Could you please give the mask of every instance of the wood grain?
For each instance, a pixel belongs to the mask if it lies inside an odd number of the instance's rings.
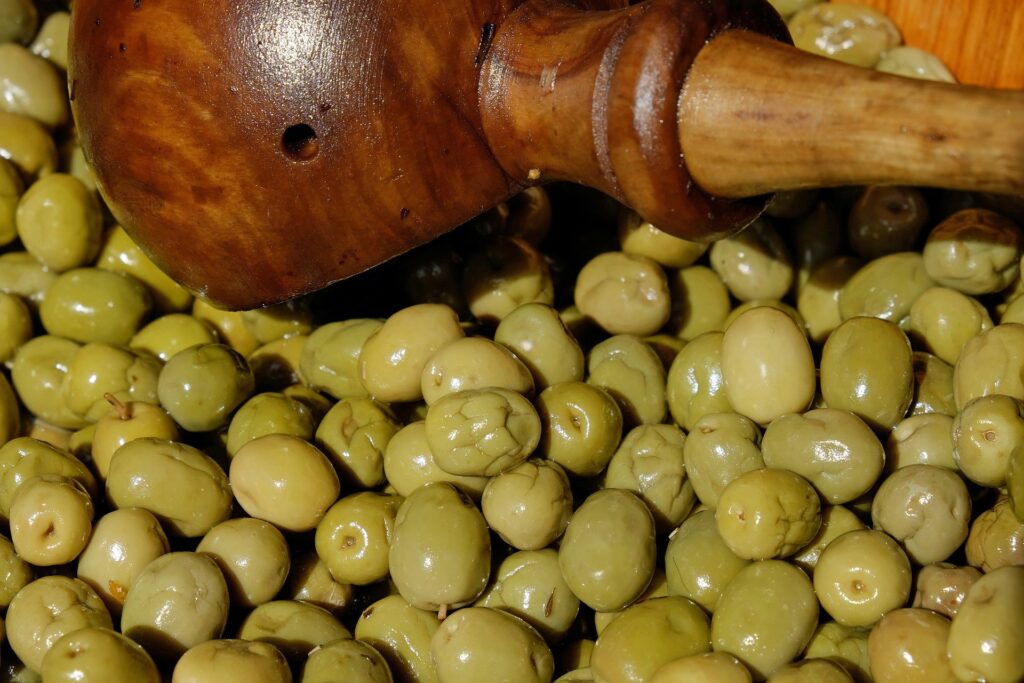
[[[842,2],[853,1],[872,6],[890,16],[902,32],[906,44],[924,49],[940,56],[961,83],[1001,88],[1024,89],[1024,0],[836,0]]]

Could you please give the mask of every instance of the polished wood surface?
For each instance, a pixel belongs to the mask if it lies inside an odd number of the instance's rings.
[[[941,58],[962,83],[999,88],[1024,89],[1024,0],[834,0],[842,2],[854,1],[874,7],[890,16],[900,29],[906,44],[928,50]]]
[[[893,116],[872,120],[879,107],[893,108],[908,131],[928,131],[935,112],[910,105],[907,81],[879,79],[872,87],[873,109],[843,92],[849,68],[818,59],[813,80],[767,78],[743,42],[727,38],[747,30],[785,40],[783,24],[763,0],[587,0],[573,5],[551,0],[209,0],[75,0],[69,78],[82,145],[115,216],[161,267],[187,286],[230,308],[247,308],[315,290],[430,240],[533,183],[561,178],[590,184],[634,207],[664,229],[689,237],[712,238],[736,230],[761,210],[768,190],[805,185],[808,165],[834,169],[810,181],[871,182],[879,154],[865,141],[893,139]],[[964,138],[943,128],[945,139],[905,153],[898,144],[886,158],[891,182],[932,182],[923,154],[957,167],[945,186],[1018,192],[1020,176],[1007,180],[1005,168],[980,169],[987,157],[962,154]],[[854,122],[852,144],[790,151],[770,137],[794,128],[785,121],[790,89],[798,93],[795,106],[840,111]],[[992,109],[1004,100],[938,85],[918,85],[945,105],[956,105],[978,145],[1019,160],[1024,154]],[[799,123],[803,143],[846,134],[841,128],[817,128],[813,110]],[[736,116],[753,106],[757,112],[779,112],[776,126],[756,129]],[[769,181],[745,181],[751,163],[769,165]],[[714,147],[749,147],[745,156],[718,158]],[[800,54],[780,43],[772,49],[796,59]],[[737,137],[716,137],[718,128],[733,130]],[[848,168],[869,169],[869,175],[843,172]]]

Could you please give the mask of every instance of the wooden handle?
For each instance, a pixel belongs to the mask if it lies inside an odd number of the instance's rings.
[[[697,57],[685,84],[680,107],[679,138],[690,174],[705,191],[724,197],[743,197],[769,191],[849,184],[910,184],[1009,194],[1024,193],[1024,92],[986,89],[907,79],[841,64],[801,52],[748,31],[725,31],[705,47]]]

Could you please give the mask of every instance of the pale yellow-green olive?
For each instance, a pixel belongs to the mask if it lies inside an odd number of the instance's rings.
[[[695,242],[677,237],[661,230],[632,211],[623,211],[618,222],[618,236],[620,247],[623,252],[647,257],[667,268],[684,268],[691,265],[701,257],[708,248],[708,243]]]
[[[17,554],[35,566],[52,566],[66,564],[77,558],[85,547],[91,533],[94,510],[93,501],[82,485],[74,479],[52,475],[41,475],[26,482],[18,489],[12,501],[9,516],[11,536]]]
[[[733,655],[722,652],[710,652],[676,659],[658,668],[649,683],[751,683],[753,679],[748,669]]]
[[[61,272],[87,265],[99,252],[102,229],[102,216],[98,199],[76,177],[62,173],[54,173],[40,179],[27,188],[18,205],[16,219],[18,234],[26,250],[48,267],[57,272]]]
[[[27,179],[44,176],[54,172],[58,164],[58,156],[56,146],[52,137],[43,125],[30,117],[4,111],[0,111],[0,156],[14,164]]]
[[[851,248],[861,257],[868,260],[897,252],[912,250],[916,246],[919,234],[929,219],[928,205],[922,193],[915,188],[902,186],[871,186],[866,188],[851,208],[848,219],[848,235]]]
[[[916,415],[933,413],[954,416],[957,412],[954,396],[954,368],[931,354],[924,352],[914,352],[912,358],[914,377],[914,396],[911,403],[910,415]]]
[[[874,68],[879,71],[912,78],[950,83],[956,82],[955,78],[943,62],[935,55],[922,49],[910,46],[897,46],[883,53]]]
[[[13,0],[0,6],[0,42],[28,43],[36,32],[38,24],[38,11],[33,0]]]
[[[397,432],[388,442],[384,453],[383,466],[386,479],[399,495],[406,497],[422,485],[434,481],[446,481],[454,484],[472,498],[479,500],[489,480],[487,477],[461,476],[447,473],[438,466],[430,449],[426,436],[425,421],[419,420],[410,423]]]
[[[481,476],[495,476],[525,461],[538,445],[541,435],[541,422],[537,411],[527,399],[518,393],[499,388],[460,391],[444,396],[428,407],[425,423],[426,436],[437,465],[447,472],[460,475]]]
[[[707,266],[700,264],[667,273],[671,295],[672,308],[668,329],[679,338],[688,341],[705,333],[724,329],[724,322],[731,308],[731,302],[729,292],[720,276]]]
[[[175,441],[179,439],[179,432],[173,420],[164,409],[157,405],[136,401],[122,402],[115,397],[113,403],[114,410],[101,417],[95,424],[90,449],[93,466],[101,479],[106,479],[114,452],[127,442],[138,438],[147,437]]]
[[[868,652],[869,632],[863,629],[846,627],[834,621],[830,621],[821,624],[816,630],[803,654],[806,659],[825,659],[837,663],[852,675],[856,681],[870,681],[870,664]]]
[[[820,344],[825,342],[827,338],[842,322],[839,305],[839,299],[842,289],[850,279],[863,265],[862,261],[852,256],[844,255],[826,260],[815,266],[799,290],[797,301],[797,310],[806,322],[807,331],[813,342]]]
[[[649,680],[661,666],[679,658],[705,653],[711,649],[709,619],[697,604],[687,598],[670,596],[645,600],[625,609],[599,636],[591,660],[591,668],[597,681],[612,683],[631,683]]]
[[[497,323],[519,306],[530,303],[554,304],[554,289],[550,270],[545,259],[538,249],[526,241],[515,237],[498,236],[485,244],[467,259],[463,275],[463,292],[471,313],[479,320],[488,323]]]
[[[494,341],[510,349],[529,370],[538,391],[561,382],[583,380],[585,366],[584,356],[579,344],[565,325],[553,307],[538,303],[528,303],[517,308],[503,318],[494,331]]]
[[[806,479],[789,470],[773,469],[760,469],[744,473],[732,481],[721,494],[715,513],[718,532],[728,547],[741,558],[760,560],[791,555],[813,539],[821,524],[820,499],[814,489]]]
[[[383,456],[390,439],[400,430],[400,424],[391,410],[386,406],[368,398],[346,398],[335,404],[322,419],[315,433],[315,442],[331,460],[337,470],[342,481],[357,488],[367,489],[376,487],[384,483]]]
[[[953,420],[951,416],[938,413],[929,413],[907,417],[897,424],[888,435],[885,447],[886,453],[886,470],[891,471],[914,464],[929,465],[955,470],[957,466],[953,454],[953,443],[951,437]]]
[[[951,431],[954,458],[959,469],[968,479],[983,486],[996,487],[1004,486],[1011,452],[1024,444],[1024,401],[1005,395],[993,394],[973,399],[962,408],[954,420]]]
[[[228,311],[217,308],[202,298],[197,296],[193,302],[191,314],[195,317],[211,325],[216,331],[219,338],[243,356],[247,356],[260,346],[259,342],[243,323],[241,311]]]
[[[430,652],[439,683],[543,683],[552,679],[554,668],[554,662],[550,650],[538,633],[523,620],[499,610],[482,607],[470,607],[456,612],[444,621],[431,640]],[[494,643],[500,643],[501,647],[494,647]]]
[[[557,550],[550,548],[541,550],[516,552],[507,557],[496,570],[494,580],[476,602],[476,606],[488,607],[505,611],[522,619],[533,627],[550,643],[559,642],[573,626],[581,603],[565,583],[559,567]]]
[[[203,642],[220,637],[224,629],[228,615],[229,597],[227,586],[222,573],[213,559],[203,554],[191,552],[172,552],[159,557],[146,566],[133,582],[123,605],[121,620],[121,632],[144,647],[158,661],[174,661],[190,648]]]
[[[128,508],[109,512],[99,519],[93,527],[92,533],[84,550],[78,559],[77,576],[95,590],[113,615],[120,615],[123,603],[133,582],[149,563],[169,551],[168,539],[159,522],[153,514],[141,508]]]
[[[1020,627],[1020,607],[1024,602],[1024,566],[1010,566],[998,569],[978,579],[968,591],[958,613],[953,619],[949,630],[948,650],[953,671],[958,680],[982,680],[994,683],[1010,683],[1019,679],[1024,667],[1024,631]]]
[[[894,472],[884,480],[874,496],[871,513],[874,526],[884,531],[901,543],[909,558],[919,565],[925,565],[945,560],[967,539],[971,510],[970,494],[962,479],[954,472],[945,468],[928,465],[909,465]]]
[[[190,292],[167,275],[146,255],[132,238],[119,226],[115,226],[104,235],[103,240],[96,263],[97,267],[108,270],[123,272],[131,275],[147,286],[152,295],[156,309],[163,312],[176,312],[188,310],[193,303],[193,296]]]
[[[3,444],[19,436],[21,429],[21,416],[17,397],[6,376],[0,373],[0,444]]]
[[[975,299],[953,289],[942,287],[934,287],[922,293],[912,305],[909,314],[908,334],[918,348],[933,354],[950,364],[955,364],[964,345],[973,337],[991,328],[993,324],[986,309]]]
[[[795,46],[813,53],[862,67],[873,67],[879,60],[882,54],[901,43],[901,35],[894,23],[885,14],[864,5],[823,3],[811,5],[797,12],[788,22]]]
[[[310,334],[303,348],[300,363],[300,372],[305,382],[337,399],[368,396],[367,391],[360,382],[358,364],[363,343],[383,325],[382,321],[371,319],[352,319],[347,321],[334,322],[318,327]]]
[[[261,345],[286,337],[296,335],[308,335],[313,329],[312,316],[309,299],[297,298],[283,303],[245,311],[242,312],[242,322]]]
[[[77,343],[59,336],[41,335],[27,341],[19,347],[14,357],[11,368],[11,382],[23,406],[33,415],[57,427],[67,429],[80,429],[89,424],[86,420],[70,409],[61,390],[71,362],[81,346]]]
[[[12,600],[6,614],[6,635],[11,648],[20,660],[36,672],[42,669],[43,659],[52,646],[66,634],[90,627],[113,628],[112,620],[102,601],[88,585],[76,579],[58,575],[41,577],[24,587]]]
[[[701,510],[691,515],[670,537],[664,559],[667,588],[670,595],[678,595],[695,601],[707,611],[713,613],[724,589],[742,568],[751,562],[736,555],[723,541],[717,530],[714,510]]]
[[[811,638],[817,625],[819,608],[811,582],[801,570],[778,559],[752,563],[740,571],[724,590],[713,616],[711,624],[711,640],[714,651],[730,653],[740,659],[758,679],[767,677],[786,664],[794,660]]]
[[[823,550],[835,539],[849,531],[865,529],[864,523],[848,508],[841,505],[823,505],[821,516],[821,525],[818,532],[810,542],[802,548],[792,558],[792,562],[803,569],[809,574],[813,574],[814,569]]]
[[[314,529],[330,506],[337,500],[340,490],[339,479],[329,459],[313,445],[299,438],[284,434],[272,434],[249,441],[236,452],[230,466],[229,475],[231,489],[240,506],[251,516],[268,521],[286,531],[306,531]]]
[[[49,128],[54,128],[62,125],[68,120],[69,108],[65,78],[53,64],[24,47],[15,43],[0,43],[0,110],[33,118]]]
[[[767,683],[853,683],[854,679],[840,664],[827,659],[807,659],[787,664],[779,669],[767,679]]]
[[[34,579],[34,573],[32,567],[22,558],[18,556],[11,541],[0,534],[0,607],[6,608],[17,593]]]
[[[566,582],[583,603],[598,611],[612,611],[621,609],[637,598],[651,581],[656,563],[655,532],[653,518],[645,503],[632,492],[618,489],[604,489],[590,495],[574,513],[559,547],[559,562]]]
[[[574,301],[582,313],[595,321],[610,334],[631,334],[641,336],[653,334],[667,322],[671,311],[670,296],[667,279],[663,270],[657,263],[647,257],[617,252],[607,252],[594,257],[580,270],[575,284]]]
[[[534,389],[534,382],[529,370],[514,354],[505,347],[484,337],[467,337],[452,342],[437,350],[428,360],[421,377],[421,389],[423,398],[428,405],[449,394],[467,390],[497,387],[531,396]]]
[[[974,337],[965,344],[954,370],[954,395],[957,409],[961,410],[973,399],[991,394],[1001,394],[1024,400],[1024,324],[1008,323],[999,325]]]
[[[923,251],[924,264],[930,276],[940,284],[968,294],[982,294],[998,292],[1012,284],[1019,277],[1021,252],[1024,245],[1024,234],[1013,221],[989,209],[972,208],[960,211],[947,218],[932,230]]]
[[[913,398],[914,378],[911,345],[905,334],[892,322],[871,317],[856,317],[846,321],[831,334],[823,349],[820,365],[820,389],[825,402],[831,408],[850,411],[875,429],[889,430],[905,416]]]
[[[794,307],[787,303],[778,299],[754,299],[743,303],[731,310],[724,323],[724,329],[726,330],[742,315],[751,309],[760,308],[771,308],[784,313],[790,317],[800,330],[806,331],[806,324],[799,312]]]
[[[278,649],[268,643],[226,639],[215,639],[194,645],[185,652],[174,666],[171,683],[211,683],[228,680],[242,680],[252,683],[291,683],[292,677],[287,661]]]
[[[1012,565],[1024,565],[1024,522],[1017,518],[1007,498],[1001,498],[992,508],[983,512],[972,523],[966,546],[966,557],[968,564],[977,567],[987,573],[1003,566]]]
[[[922,293],[937,284],[926,271],[924,258],[918,252],[899,252],[881,257],[866,264],[851,277],[842,288],[839,300],[841,318],[845,320],[858,316],[871,316],[898,323],[909,314],[912,304]]]
[[[354,639],[338,639],[317,647],[312,651],[303,666],[300,681],[304,683],[334,683],[339,680],[354,683],[393,683],[393,677],[386,661],[380,653],[370,645]]]
[[[548,546],[563,534],[568,524],[573,508],[573,497],[569,479],[562,467],[553,461],[538,459],[531,459],[489,480],[483,492],[481,503],[482,512],[490,528],[507,543],[520,550],[539,550]]]
[[[977,569],[970,566],[959,567],[948,563],[938,563],[924,567],[918,572],[915,582],[915,594],[913,600],[913,607],[922,607],[951,618],[955,617],[967,592],[973,584],[983,574]]]
[[[698,420],[708,414],[734,412],[726,392],[722,368],[722,352],[723,332],[709,332],[694,339],[677,355],[669,370],[666,382],[666,394],[670,412],[674,421],[685,430],[691,431]]]
[[[775,419],[767,428],[761,443],[761,451],[766,467],[787,469],[804,477],[812,484],[826,502],[834,504],[846,503],[869,491],[881,473],[885,459],[884,450],[878,438],[864,422],[851,412],[829,408],[810,410],[803,414],[788,414]]]
[[[910,592],[912,576],[908,557],[896,541],[883,532],[874,530],[853,530],[833,540],[822,552],[814,569],[814,587],[822,607],[840,624],[852,627],[865,627],[873,625],[886,613],[906,604]]]
[[[535,402],[542,424],[539,451],[545,458],[562,466],[571,476],[594,476],[603,471],[614,454],[622,436],[623,418],[619,405],[606,390],[576,380],[550,386],[541,393]]]
[[[609,338],[594,346],[588,355],[588,370],[587,383],[605,389],[616,401],[622,410],[625,424],[629,426],[640,424],[657,424],[663,421],[667,410],[665,395],[665,367],[652,347],[636,336],[621,334]]]
[[[764,219],[758,219],[735,235],[715,242],[710,249],[709,256],[711,266],[720,277],[735,298],[743,302],[759,299],[781,299],[789,292],[794,280],[794,270],[790,253],[776,230]]]
[[[360,380],[368,393],[378,400],[388,402],[418,400],[422,398],[421,381],[424,368],[432,355],[445,345],[466,336],[453,309],[443,304],[418,304],[400,310],[389,317],[382,326],[366,338],[359,353],[358,368]]]
[[[234,414],[228,428],[226,448],[229,455],[233,455],[246,443],[254,439],[271,434],[287,434],[306,440],[311,440],[314,434],[315,418],[312,410],[304,404],[281,393],[269,392],[255,395],[243,404]]]
[[[684,443],[684,463],[688,479],[701,503],[711,508],[716,508],[721,493],[732,480],[745,472],[762,468],[765,464],[760,450],[761,432],[755,423],[748,418],[735,413],[713,413],[701,417],[693,426]]]
[[[101,270],[97,268],[79,268],[62,273],[50,287],[40,308],[40,316],[46,332],[83,343],[94,342],[127,345],[149,315],[151,304],[151,296],[143,284],[129,275]]]
[[[95,496],[98,490],[96,480],[86,465],[66,451],[31,437],[17,437],[0,446],[0,517],[7,519],[15,496],[19,488],[33,478],[43,475],[52,475],[71,478],[77,480],[91,496]]]
[[[231,347],[217,343],[189,347],[173,356],[162,368],[158,381],[158,395],[160,403],[180,426],[189,431],[211,431],[228,424],[232,412],[252,393],[255,382],[251,369],[243,357]]]
[[[186,444],[152,437],[144,437],[129,441],[115,452],[111,460],[106,480],[107,501],[115,508],[140,507],[153,513],[165,526],[169,533],[176,536],[197,537],[204,535],[212,527],[228,518],[232,505],[232,492],[226,474],[213,459],[197,449]]]
[[[142,647],[129,638],[106,627],[91,626],[68,632],[54,643],[42,660],[41,678],[48,683],[85,683],[89,681],[108,681],[112,683],[161,683],[160,674],[153,660]]]
[[[813,355],[803,332],[789,316],[773,308],[763,307],[747,311],[727,328],[722,339],[721,356],[721,370],[726,394],[735,411],[763,425],[786,413],[803,411],[810,405],[814,397],[816,378]]]
[[[354,603],[355,589],[351,584],[338,582],[331,575],[326,565],[313,550],[291,561],[291,571],[280,597],[316,605],[340,617],[344,615]]]
[[[684,464],[684,447],[686,439],[682,431],[674,425],[651,424],[637,426],[627,434],[608,465],[604,482],[605,488],[617,488],[630,490],[638,494],[650,508],[658,531],[664,534],[677,527],[688,515],[696,503],[696,496],[692,485],[689,481]]]
[[[10,251],[0,255],[0,291],[18,296],[29,305],[31,310],[37,311],[45,297],[46,292],[57,277],[56,273],[45,266],[29,253],[25,251]]]
[[[24,184],[16,167],[9,161],[0,156],[0,246],[7,246],[17,238],[16,217],[16,211],[20,198],[24,191]]]
[[[610,611],[599,611],[594,613],[594,627],[599,638],[607,627],[630,607],[656,598],[669,597],[668,583],[665,573],[657,567],[651,580],[647,587],[630,606],[620,610]]]
[[[138,402],[150,404],[158,404],[157,385],[162,365],[160,361],[147,355],[140,356],[124,348],[105,343],[94,342],[83,345],[72,358],[62,384],[61,390],[66,404],[72,411],[92,423],[116,410],[116,402]]]
[[[271,600],[284,584],[290,569],[289,548],[284,536],[277,528],[265,521],[251,518],[238,518],[224,521],[208,531],[197,546],[196,551],[210,556],[216,561],[225,577],[233,604],[245,607],[253,607]]]
[[[324,609],[298,601],[278,600],[265,603],[255,608],[244,620],[239,628],[238,635],[239,639],[268,643],[280,650],[289,661],[299,663],[316,647],[341,638],[349,639],[353,635],[337,618]]]
[[[334,579],[340,582],[358,585],[365,585],[384,580],[388,575],[389,562],[388,557],[390,544],[394,533],[395,519],[402,501],[401,497],[366,491],[346,496],[335,503],[324,515],[317,527],[315,541],[317,553],[326,565]]]
[[[132,338],[128,345],[135,351],[148,353],[165,362],[182,350],[195,345],[214,343],[219,339],[211,325],[193,316],[183,313],[171,313],[155,319],[141,328]]]
[[[490,572],[490,538],[484,518],[472,501],[451,484],[440,482],[422,486],[405,499],[398,511],[389,549],[389,569],[391,577],[401,594],[412,606],[433,611],[445,611],[465,605],[476,599],[485,589]]]
[[[354,634],[357,639],[371,645],[384,657],[398,682],[437,683],[437,676],[429,653],[433,635],[439,630],[441,624],[436,614],[413,607],[399,595],[390,595],[366,607],[356,623]]]
[[[947,651],[947,644],[950,627],[950,620],[927,609],[905,608],[889,612],[872,628],[868,643],[872,677],[876,683],[956,683],[957,679],[951,668]]]
[[[301,381],[300,365],[302,352],[308,337],[301,334],[295,334],[273,340],[262,345],[249,355],[247,359],[254,376],[257,388],[263,391],[280,391]]]
[[[68,63],[67,53],[68,49],[68,38],[70,22],[70,13],[63,11],[57,11],[47,16],[31,44],[30,49],[32,53],[48,60],[61,70],[66,70]]]

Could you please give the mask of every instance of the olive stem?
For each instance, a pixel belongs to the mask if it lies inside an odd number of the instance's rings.
[[[121,401],[111,393],[104,393],[103,397],[117,412],[119,419],[123,421],[131,419],[132,415],[132,409],[130,403],[127,404]]]

